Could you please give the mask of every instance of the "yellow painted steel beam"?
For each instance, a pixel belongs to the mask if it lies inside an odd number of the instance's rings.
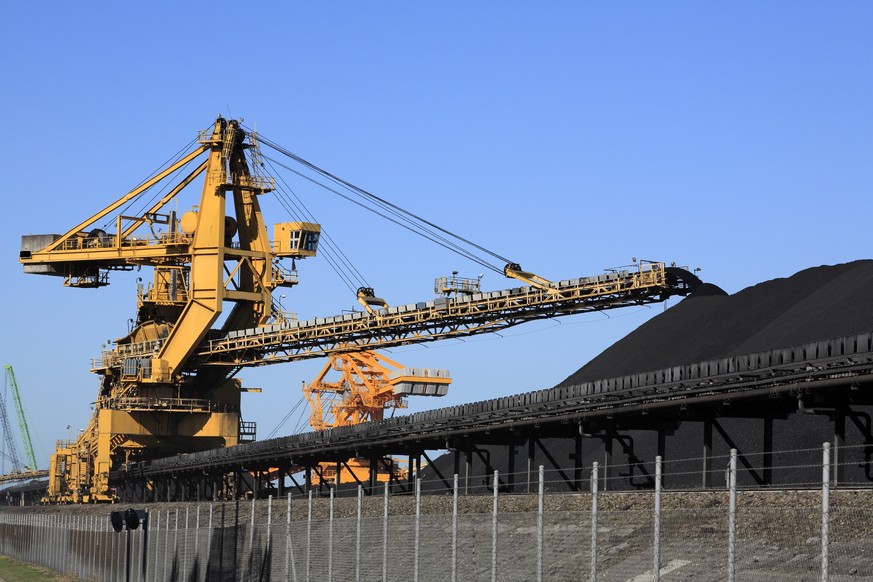
[[[256,292],[230,290],[225,290],[224,295],[225,299],[239,301],[259,302],[263,300],[263,294]]]
[[[128,264],[162,262],[161,259],[185,260],[190,254],[187,241],[183,239],[172,243],[144,240],[139,244],[132,244],[118,248],[114,246],[89,248],[78,246],[74,249],[64,249],[34,254],[32,259],[20,261],[28,264],[33,263],[37,264],[87,262],[97,263],[106,267]]]
[[[189,291],[189,300],[160,350],[152,361],[150,382],[171,382],[222,312],[224,286],[222,277],[225,245],[225,197],[226,185],[223,180],[225,155],[220,144],[214,145],[210,154],[199,207],[199,220],[190,246],[191,260]],[[213,136],[223,136],[225,128],[217,120]]]
[[[187,176],[175,187],[160,200],[142,215],[144,216],[155,213],[168,203],[204,171],[208,164],[208,159],[202,163],[192,172]],[[120,235],[120,239],[124,240],[129,236],[141,225],[146,221],[142,218],[138,218]]]
[[[71,229],[64,234],[56,241],[44,249],[43,249],[32,254],[37,255],[50,252],[62,245],[70,237],[80,232],[85,228],[121,207],[126,203],[134,198],[155,184],[159,182],[203,153],[209,148],[206,146],[201,146],[196,149],[180,160],[141,185],[128,193],[116,201]]]

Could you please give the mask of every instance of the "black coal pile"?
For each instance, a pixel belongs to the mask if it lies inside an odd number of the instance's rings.
[[[676,365],[762,351],[873,330],[873,260],[862,260],[844,264],[806,269],[788,278],[770,280],[729,295],[715,285],[704,284],[677,305],[649,321],[590,361],[558,385],[566,385],[654,370]]]
[[[714,284],[702,284],[691,295],[621,339],[561,382],[560,386],[654,370],[677,365],[773,349],[873,331],[873,260],[863,260],[839,265],[809,268],[790,277],[767,281],[729,295]],[[833,438],[834,428],[826,415],[791,414],[773,419],[771,451],[802,451],[773,461],[787,470],[773,471],[772,484],[814,483],[820,476],[801,467],[816,467],[820,443]],[[650,474],[640,481],[639,461],[652,462],[658,450],[657,433],[631,421],[622,428],[623,437],[614,444],[611,460],[615,477],[610,486],[615,489],[651,488]],[[764,449],[762,437],[767,431],[760,415],[735,414],[728,409],[717,411],[717,433],[712,444],[712,454],[726,456],[731,448],[738,448],[749,466],[758,462]],[[533,465],[543,463],[548,470],[559,469],[571,472],[578,460],[587,471],[593,461],[604,463],[604,441],[597,437],[583,439],[580,451],[574,451],[573,439],[552,438],[542,433]],[[498,469],[503,473],[524,470],[527,460],[524,445],[511,449],[498,445],[483,447],[472,459],[473,486],[486,491],[490,471]],[[666,435],[666,459],[697,459],[702,451],[703,429],[700,421],[684,420]],[[844,455],[862,455],[871,438],[868,427],[849,421],[844,444],[857,447],[844,450]],[[846,466],[858,467],[845,480],[873,483],[869,460],[859,458],[846,461]],[[452,455],[444,455],[424,471],[425,478],[453,474]],[[685,475],[670,486],[698,487],[700,468],[692,462]],[[744,485],[760,484],[752,469],[744,469],[738,477]],[[713,484],[723,478],[721,465],[710,471]],[[873,406],[857,407],[862,416],[873,415]]]

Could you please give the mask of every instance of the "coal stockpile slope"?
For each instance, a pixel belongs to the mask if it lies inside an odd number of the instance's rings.
[[[677,305],[650,320],[600,354],[564,380],[560,386],[654,370],[682,364],[779,348],[873,330],[873,260],[861,260],[845,264],[809,268],[790,277],[767,281],[728,295],[714,285],[703,285]]]
[[[769,280],[729,295],[714,284],[701,284],[691,295],[621,339],[563,381],[560,386],[656,370],[678,365],[768,350],[873,331],[873,260],[866,260],[807,269],[787,278]],[[835,428],[827,415],[785,413],[791,408],[790,399],[758,401],[743,410],[738,401],[729,413],[713,410],[716,436],[710,437],[712,455],[726,457],[733,448],[745,455],[759,455],[765,450],[782,451],[773,461],[772,485],[794,485],[815,482],[820,476],[803,468],[815,466],[807,456],[833,437]],[[664,415],[665,424],[661,434],[635,416],[625,420],[610,441],[611,486],[615,491],[654,487],[651,479],[640,480],[637,465],[640,459],[652,463],[658,453],[668,460],[699,459],[706,436],[701,418],[683,419],[682,413]],[[590,437],[576,445],[572,438],[550,438],[548,431],[538,434],[536,451],[523,446],[483,445],[471,461],[472,487],[485,494],[494,468],[502,474],[518,473],[520,467],[543,465],[549,470],[562,469],[569,476],[576,466],[589,468],[594,461],[604,463],[606,447],[603,431],[595,425]],[[845,443],[860,455],[843,476],[845,482],[873,484],[869,459],[862,458],[871,434],[867,424],[846,423]],[[688,467],[671,465],[670,487],[699,487],[701,467],[695,460]],[[460,466],[450,453],[439,458],[423,472],[427,478],[449,475]],[[759,486],[761,476],[745,470],[737,477],[744,486]],[[852,407],[860,419],[873,414],[873,405],[859,404]],[[707,470],[713,484],[721,478],[718,467]],[[765,424],[760,409],[772,411],[770,429]],[[548,486],[561,490],[560,479]],[[760,462],[755,456],[748,467]]]

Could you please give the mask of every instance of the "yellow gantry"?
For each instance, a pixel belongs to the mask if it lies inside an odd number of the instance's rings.
[[[237,444],[239,431],[240,382],[228,377],[228,371],[206,372],[190,359],[228,304],[232,305],[221,331],[261,327],[270,318],[274,288],[296,284],[296,275],[278,265],[279,258],[300,259],[316,255],[320,226],[309,223],[283,223],[275,227],[280,237],[276,250],[269,239],[257,197],[273,189],[273,181],[252,171],[245,153],[257,142],[233,120],[217,119],[211,129],[200,133],[198,146],[175,163],[61,235],[30,235],[23,237],[20,259],[26,273],[60,276],[70,287],[98,287],[108,284],[109,271],[153,267],[153,282],[138,285],[136,325],[129,335],[117,341],[92,368],[102,377],[95,413],[87,429],[75,441],[60,443],[51,461],[49,501],[65,502],[112,500],[108,482],[109,471],[123,461]],[[121,212],[152,189],[178,175],[184,176],[142,214],[129,216]],[[181,217],[164,208],[197,179],[203,182],[198,204]]]

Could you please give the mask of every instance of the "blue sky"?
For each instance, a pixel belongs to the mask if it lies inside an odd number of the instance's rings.
[[[21,234],[63,232],[134,186],[220,114],[240,118],[296,153],[369,190],[553,279],[587,276],[637,257],[685,264],[730,292],[802,269],[869,257],[870,199],[873,173],[873,3],[848,2],[478,3],[206,3],[7,3],[2,10],[6,26],[0,45],[3,80],[5,205],[0,231],[3,320],[0,360],[14,365],[44,461],[55,441],[86,425],[98,385],[88,366],[104,341],[122,336],[135,307],[135,274],[113,274],[111,287],[98,290],[65,290],[57,279],[23,275],[16,259]],[[520,326],[502,335],[392,350],[391,356],[407,365],[449,368],[455,379],[449,397],[411,402],[412,410],[494,397],[553,385],[664,307],[658,306]],[[432,298],[432,278],[455,271],[476,276],[482,269],[385,223],[375,221],[320,189],[299,184],[295,189],[380,295],[395,305]],[[299,399],[299,383],[315,375],[320,361],[243,371],[245,384],[264,388],[264,393],[244,395],[244,415],[266,436]],[[335,314],[352,306],[353,298],[324,262],[317,259],[300,264],[301,285],[287,293],[286,306],[306,317]],[[488,273],[483,285],[491,290],[512,285]],[[271,223],[289,219],[265,201]]]

